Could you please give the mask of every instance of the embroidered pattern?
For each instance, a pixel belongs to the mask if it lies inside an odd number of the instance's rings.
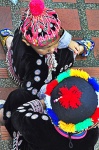
[[[19,131],[17,132],[14,131],[13,134],[13,150],[19,150],[23,141],[22,135],[21,135]]]
[[[47,54],[46,57],[46,62],[48,66],[48,76],[46,80],[45,79],[45,83],[47,83],[51,81],[52,79],[52,71],[56,71],[56,68],[58,64],[55,58],[55,54]]]

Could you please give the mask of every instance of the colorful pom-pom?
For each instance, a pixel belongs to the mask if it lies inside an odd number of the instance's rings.
[[[30,13],[31,12],[33,16],[37,16],[41,15],[44,9],[44,2],[41,0],[31,0],[29,4],[30,9]]]
[[[53,80],[47,85],[45,94],[50,95],[52,91],[55,87],[56,86],[58,85],[58,81],[57,80]]]
[[[79,132],[84,130],[87,129],[87,128],[92,126],[93,125],[95,124],[93,123],[91,118],[89,118],[83,121],[84,122],[77,123],[75,128],[77,129],[75,130]]]
[[[94,123],[98,123],[97,122],[99,123],[99,109],[98,107],[95,111],[95,112],[91,117]]]
[[[54,125],[58,126],[59,119],[53,110],[49,108],[45,109],[47,110],[47,114],[51,117],[51,119],[54,124]]]
[[[88,78],[89,85],[90,83],[93,87],[95,91],[99,92],[99,84],[98,84],[96,79],[93,77],[89,77],[91,78]]]

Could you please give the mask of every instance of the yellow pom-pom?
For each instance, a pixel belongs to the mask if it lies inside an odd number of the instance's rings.
[[[63,130],[64,132],[75,133],[75,125],[71,123],[69,124],[64,123],[66,122],[60,121],[59,122],[59,128]]]
[[[70,75],[73,76],[82,78],[86,80],[87,82],[89,77],[90,77],[88,73],[82,70],[78,69],[71,69]]]

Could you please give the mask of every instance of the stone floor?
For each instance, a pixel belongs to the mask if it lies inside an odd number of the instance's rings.
[[[72,34],[74,39],[80,39],[84,38],[91,39],[95,41],[95,46],[94,50],[90,55],[88,58],[84,58],[78,57],[75,62],[74,67],[80,68],[86,71],[92,76],[96,77],[99,82],[99,0],[45,0],[45,5],[48,7],[55,9],[58,14],[60,19],[62,23],[62,27],[68,31]],[[0,0],[0,29],[5,28],[10,28],[13,32],[19,25],[21,16],[25,8],[27,7],[29,0],[18,0],[18,1],[17,5],[12,4],[9,0]],[[7,71],[7,69],[5,61],[5,56],[4,49],[3,51],[1,44],[0,47],[0,99],[6,99],[8,94],[13,90],[17,88],[17,87],[8,76]],[[4,136],[3,140],[0,140],[0,150],[11,150],[11,140],[7,140],[6,136]],[[95,150],[99,150],[99,140],[95,146]],[[0,133],[2,130],[2,128],[0,128]],[[3,131],[4,129],[6,133],[6,131],[3,126]]]

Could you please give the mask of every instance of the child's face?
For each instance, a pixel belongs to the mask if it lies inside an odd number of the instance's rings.
[[[41,55],[45,55],[49,53],[52,53],[57,49],[58,45],[59,38],[57,39],[53,42],[49,44],[46,46],[41,47],[37,47],[33,45],[30,46],[37,52],[37,53]]]

